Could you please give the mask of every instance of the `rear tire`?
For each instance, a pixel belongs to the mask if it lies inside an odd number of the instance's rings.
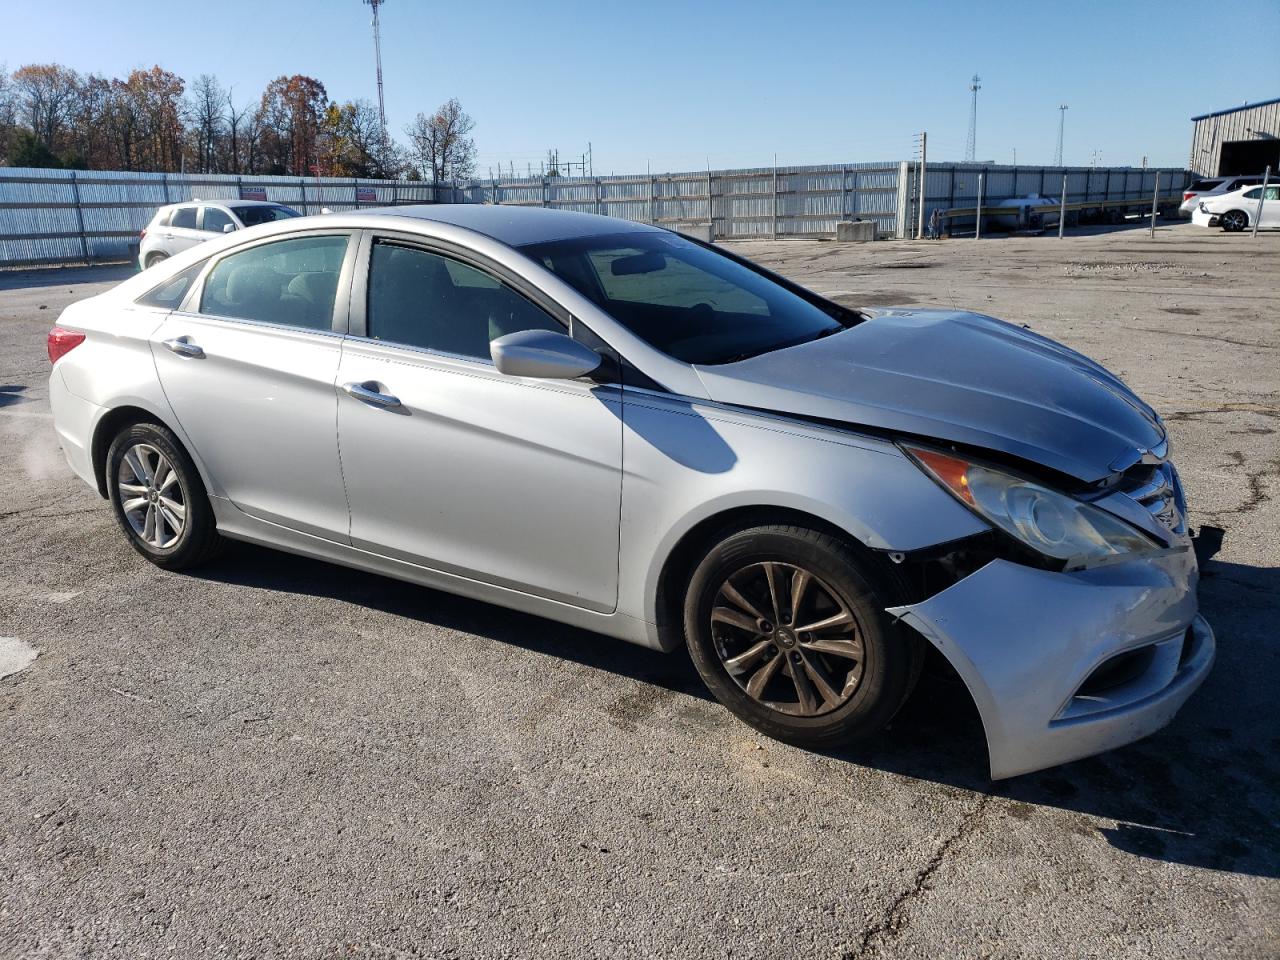
[[[145,263],[146,267],[149,268],[154,267],[168,258],[167,254],[159,252],[155,252],[147,256]]]
[[[831,749],[877,733],[888,723],[909,695],[924,659],[923,642],[894,624],[883,609],[892,604],[893,585],[869,558],[834,536],[796,526],[762,526],[728,533],[696,567],[687,590],[683,621],[691,657],[711,693],[730,711],[761,733],[783,742],[810,749]]]
[[[141,422],[124,427],[111,442],[105,465],[107,490],[118,523],[134,549],[157,566],[171,570],[189,569],[212,558],[225,543],[217,531],[213,511],[195,465],[172,432],[157,423]]]
[[[1225,232],[1241,232],[1247,228],[1249,224],[1249,218],[1246,212],[1239,210],[1232,210],[1222,215],[1219,222],[1222,228]]]

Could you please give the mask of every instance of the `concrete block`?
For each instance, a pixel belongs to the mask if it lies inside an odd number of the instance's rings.
[[[876,222],[868,220],[858,220],[856,221],[841,221],[836,224],[836,240],[843,242],[868,242],[876,239]]]

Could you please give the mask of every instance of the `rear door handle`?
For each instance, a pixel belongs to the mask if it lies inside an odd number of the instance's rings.
[[[400,401],[396,396],[379,392],[371,387],[377,386],[371,382],[361,383],[352,382],[341,385],[344,392],[353,397],[369,404],[385,408],[392,408],[401,406]]]
[[[204,358],[205,354],[202,348],[196,344],[190,341],[189,337],[179,337],[163,341],[163,345],[172,352],[184,356],[194,358]]]

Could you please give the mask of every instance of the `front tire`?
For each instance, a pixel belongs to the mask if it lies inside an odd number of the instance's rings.
[[[159,424],[143,422],[127,426],[116,435],[108,451],[105,468],[108,493],[117,521],[134,549],[157,566],[171,570],[186,570],[210,559],[222,546],[208,498],[195,465],[172,432]]]
[[[807,749],[831,749],[874,734],[888,723],[911,691],[923,660],[923,643],[893,624],[883,609],[891,604],[892,585],[871,560],[833,536],[794,526],[762,526],[731,533],[714,546],[695,569],[686,594],[684,625],[691,657],[712,694],[735,715],[765,735]]]
[[[1249,224],[1249,218],[1246,212],[1239,210],[1231,210],[1221,216],[1220,223],[1222,229],[1226,232],[1241,232],[1247,228]]]

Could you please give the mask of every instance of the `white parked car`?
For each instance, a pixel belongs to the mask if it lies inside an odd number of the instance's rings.
[[[1179,208],[1179,214],[1184,218],[1192,217],[1200,201],[1215,198],[1250,187],[1262,184],[1264,177],[1260,175],[1242,175],[1202,179],[1194,181],[1184,190],[1182,203]]]
[[[146,269],[174,255],[209,239],[247,227],[302,216],[299,212],[279,203],[247,200],[221,201],[196,200],[162,206],[141,234],[138,261],[141,268]]]
[[[1238,190],[1226,195],[1213,197],[1200,201],[1192,219],[1197,225],[1209,227],[1220,226],[1224,231],[1235,232],[1251,229],[1260,212],[1258,229],[1280,229],[1280,182],[1264,186],[1260,185]]]

